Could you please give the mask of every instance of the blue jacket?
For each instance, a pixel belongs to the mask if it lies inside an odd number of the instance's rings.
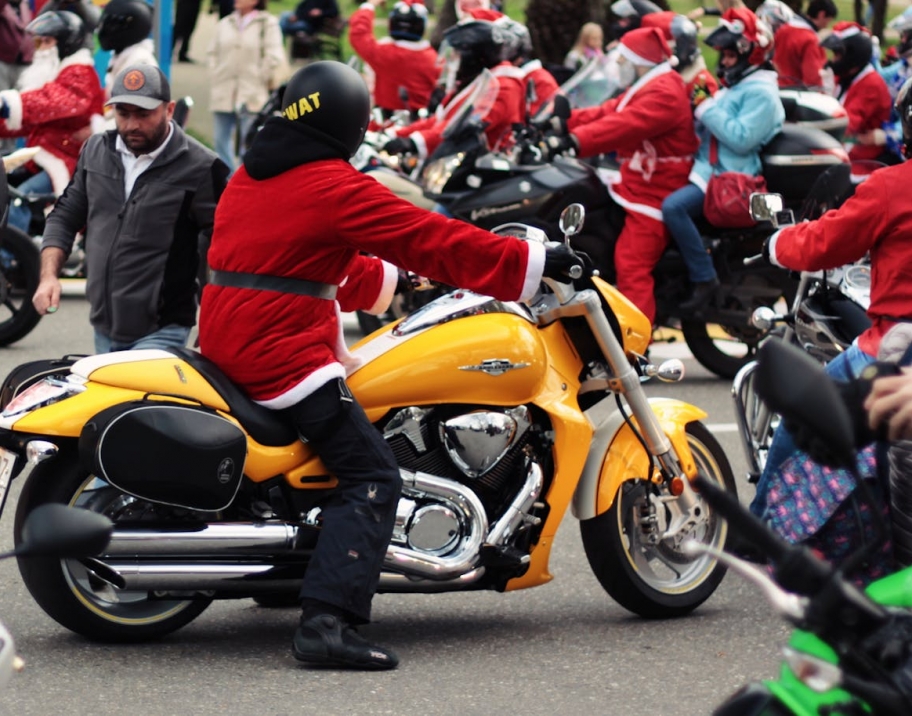
[[[719,90],[713,97],[703,101],[695,110],[700,147],[688,180],[705,191],[711,174],[732,171],[756,176],[762,172],[759,150],[781,130],[785,116],[778,90],[776,73],[768,70],[757,70],[732,87]],[[709,160],[710,135],[717,137],[718,163],[712,167]]]

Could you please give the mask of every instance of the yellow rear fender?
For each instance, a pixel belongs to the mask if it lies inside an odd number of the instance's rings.
[[[652,477],[652,468],[646,451],[618,411],[614,411],[596,427],[588,457],[573,497],[572,512],[577,519],[584,520],[598,516],[610,508],[620,485],[627,480]],[[663,398],[651,398],[649,403],[659,422],[672,444],[685,475],[692,479],[696,473],[696,465],[686,437],[686,424],[706,418],[707,414],[698,407],[678,400]]]

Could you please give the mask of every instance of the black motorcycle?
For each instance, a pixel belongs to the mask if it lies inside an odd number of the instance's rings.
[[[483,128],[470,102],[445,129],[443,142],[426,161],[419,177],[426,195],[455,217],[487,229],[506,222],[517,221],[555,231],[561,208],[569,203],[583,203],[590,218],[584,233],[574,238],[574,247],[588,253],[604,278],[614,282],[613,249],[623,224],[625,211],[612,200],[597,171],[613,166],[610,156],[587,161],[559,155],[544,163],[539,147],[541,138],[533,126],[516,127],[515,144],[507,151],[487,151]],[[695,360],[721,377],[733,378],[739,369],[753,358],[765,332],[752,324],[749,318],[758,307],[773,307],[781,298],[790,303],[798,286],[795,277],[768,265],[744,265],[744,259],[760,252],[771,227],[767,221],[746,229],[720,229],[703,220],[697,223],[722,285],[713,300],[699,311],[684,313],[679,306],[691,291],[685,264],[675,248],[669,248],[654,270],[658,326],[679,328]],[[849,161],[839,141],[819,127],[789,124],[760,153],[769,190],[783,195],[787,207],[799,207],[817,176],[831,166]],[[569,107],[556,97],[556,111],[569,114]]]

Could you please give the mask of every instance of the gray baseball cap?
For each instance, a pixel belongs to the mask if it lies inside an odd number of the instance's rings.
[[[130,65],[120,72],[115,79],[112,89],[111,97],[105,105],[122,104],[134,105],[149,110],[154,109],[164,102],[170,102],[171,98],[170,87],[167,79],[160,69],[154,65],[142,64]]]

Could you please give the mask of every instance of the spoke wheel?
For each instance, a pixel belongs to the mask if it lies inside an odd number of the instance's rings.
[[[20,572],[31,595],[46,613],[66,628],[94,640],[110,642],[138,642],[161,637],[182,627],[194,619],[209,606],[211,599],[158,599],[148,592],[119,589],[99,578],[78,560],[34,557],[17,559]],[[30,475],[17,506],[14,533],[15,543],[19,545],[24,518],[38,505],[48,502],[58,502],[103,513],[116,523],[158,517],[155,506],[124,494],[80,468],[75,454],[63,453],[57,457],[37,466]]]
[[[684,552],[682,544],[690,538],[723,550],[727,534],[727,525],[704,501],[699,500],[695,523],[673,537],[655,541],[651,536],[663,533],[675,514],[668,504],[654,500],[652,487],[643,480],[625,482],[619,489],[612,507],[601,515],[581,522],[581,535],[588,560],[595,575],[608,594],[628,610],[646,618],[662,618],[679,616],[690,612],[711,596],[723,578],[726,569],[712,557],[704,554],[693,556]],[[698,422],[687,425],[687,436],[699,473],[735,495],[736,490],[731,468],[719,444],[707,429]]]

